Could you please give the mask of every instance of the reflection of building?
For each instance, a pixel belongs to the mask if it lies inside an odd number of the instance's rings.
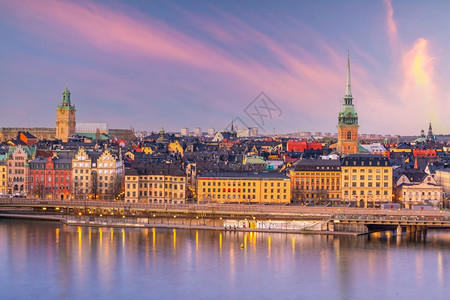
[[[392,167],[389,159],[383,156],[372,154],[353,154],[345,157],[342,163],[342,178],[341,182],[342,198],[345,202],[353,202],[359,207],[378,207],[382,203],[392,202]]]
[[[56,128],[56,138],[62,140],[63,142],[67,142],[68,138],[75,135],[75,111],[76,113],[75,106],[71,106],[70,97],[70,93],[66,85],[66,87],[62,94],[63,95],[61,105],[58,105],[57,109]]]
[[[125,202],[135,203],[135,202],[167,204],[181,204],[185,203],[186,191],[186,174],[180,169],[174,166],[166,165],[143,165],[125,171]]]
[[[308,201],[320,202],[322,201],[327,202],[333,200],[338,200],[340,197],[341,164],[340,160],[324,160],[300,159],[293,164],[290,173],[291,185],[294,201],[299,201],[303,202]]]
[[[226,172],[222,173],[204,173],[198,176],[197,180],[198,188],[197,194],[199,202],[232,202],[243,203],[247,202],[256,203],[289,203],[291,196],[289,178],[283,174],[275,172],[249,173],[240,172]]]
[[[343,104],[342,104],[338,119],[338,136],[337,151],[343,155],[351,154],[359,152],[358,143],[358,116],[352,103],[353,99],[351,91],[350,66],[350,62],[348,57],[347,74],[347,80],[346,91]]]

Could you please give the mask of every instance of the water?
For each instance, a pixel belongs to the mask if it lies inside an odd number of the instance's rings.
[[[411,242],[405,237],[397,237],[393,234],[374,234],[370,236],[350,237],[254,233],[161,229],[132,229],[73,227],[54,222],[30,221],[0,219],[0,299],[450,299],[450,231],[429,231],[426,241]]]

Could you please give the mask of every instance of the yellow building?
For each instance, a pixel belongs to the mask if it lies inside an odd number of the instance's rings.
[[[183,147],[181,145],[178,140],[174,140],[176,141],[170,142],[168,148],[169,152],[175,153],[176,154],[180,154],[182,156],[184,153]]]
[[[99,151],[86,152],[82,147],[72,160],[73,195],[74,198],[79,199],[90,198],[110,200],[115,199],[122,191],[124,168],[122,160],[112,155],[108,149],[101,152]]]
[[[70,97],[70,93],[66,86],[66,87],[62,94],[63,96],[61,105],[58,105],[56,112],[57,112],[56,125],[56,138],[62,140],[63,142],[67,142],[68,138],[75,135],[75,111],[76,113],[75,106],[71,106]]]
[[[198,176],[197,181],[197,199],[199,203],[208,202],[231,203],[290,203],[291,197],[290,181],[288,177],[283,174],[275,172],[249,173],[245,172],[226,172],[222,173],[205,173]]]
[[[392,189],[393,185],[392,178],[392,173],[393,169],[388,158],[380,155],[366,154],[354,154],[346,156],[343,160],[341,168],[342,172],[341,188],[342,192],[342,199],[347,203],[349,202],[355,204],[359,207],[378,207],[383,203],[392,202]]]
[[[7,193],[7,164],[5,161],[1,161],[0,164],[0,195],[6,195]]]
[[[73,195],[74,199],[83,199],[87,197],[90,193],[91,189],[92,164],[92,160],[82,147],[76,154],[72,160],[72,167]]]
[[[182,170],[173,166],[161,165],[143,165],[125,171],[125,202],[138,203],[136,202],[159,204],[181,204],[185,203],[186,195],[187,176]]]
[[[332,203],[339,204],[341,196],[341,164],[340,160],[326,160],[300,159],[293,164],[289,173],[289,176],[291,180],[292,196],[294,202],[317,204],[327,204]]]

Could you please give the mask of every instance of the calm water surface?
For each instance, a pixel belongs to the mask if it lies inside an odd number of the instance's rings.
[[[0,299],[240,299],[450,299],[450,231],[429,231],[426,241],[414,242],[388,233],[357,237],[338,237],[302,235],[159,229],[130,229],[73,227],[51,222],[0,219]]]

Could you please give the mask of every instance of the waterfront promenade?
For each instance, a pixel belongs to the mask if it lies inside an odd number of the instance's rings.
[[[203,229],[231,229],[243,231],[270,231],[326,234],[353,233],[361,234],[379,230],[396,229],[399,234],[403,231],[410,232],[425,231],[429,228],[450,228],[450,212],[445,210],[419,210],[334,207],[265,205],[227,204],[157,204],[96,201],[65,201],[18,198],[0,199],[0,212],[3,216],[16,217],[38,216],[55,218],[69,225],[94,226],[129,227],[159,227]]]

